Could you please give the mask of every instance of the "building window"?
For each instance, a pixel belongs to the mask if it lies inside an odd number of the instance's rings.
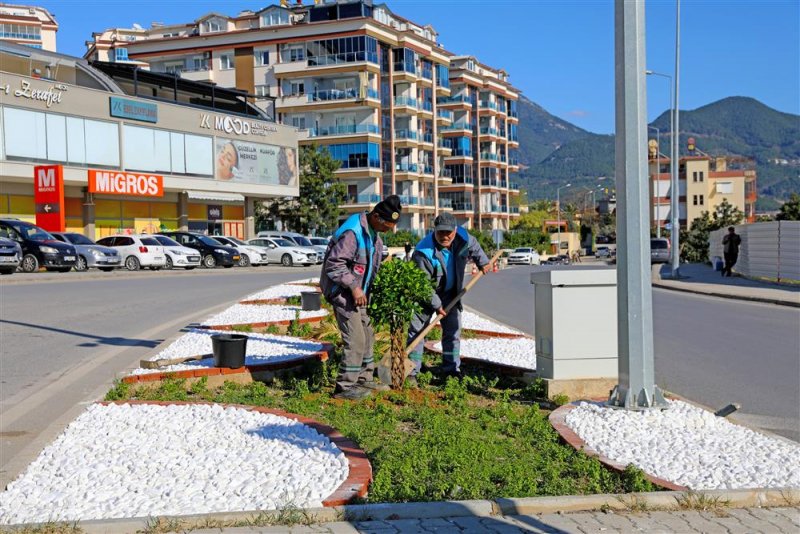
[[[299,45],[293,44],[291,45],[287,45],[282,48],[280,53],[282,62],[288,62],[305,61],[305,45],[301,44]]]
[[[304,82],[292,81],[290,84],[290,95],[295,96],[301,96],[305,94]]]
[[[704,181],[704,171],[700,171],[699,174],[699,181],[702,182]]]
[[[255,51],[255,66],[264,66],[269,65],[269,51]]]
[[[289,24],[290,20],[288,11],[280,9],[275,9],[268,13],[264,13],[261,18],[261,22],[262,26],[272,26]]]
[[[234,69],[232,56],[229,54],[224,54],[220,56],[220,69],[225,70]]]
[[[41,39],[41,31],[40,27],[36,26],[20,24],[2,23],[4,24],[0,24],[0,38],[20,39],[39,40]]]
[[[449,67],[442,65],[436,65],[436,80],[437,86],[448,88],[450,87],[449,78]]]
[[[128,56],[128,52],[126,48],[116,48],[115,51],[115,61],[119,62],[120,61],[127,61],[129,60]]]
[[[300,129],[305,129],[306,127],[306,120],[305,116],[295,116],[291,118],[291,123],[293,127]]]
[[[205,31],[209,33],[216,32],[220,32],[224,30],[223,25],[221,20],[213,19],[206,22],[204,26],[205,26]]]
[[[321,40],[309,42],[307,51],[309,65],[322,65],[339,64],[365,61],[378,64],[377,41],[374,37],[357,36],[334,39]]]
[[[704,205],[704,195],[700,194],[702,195],[699,195],[699,205]]]
[[[327,147],[332,157],[340,161],[342,169],[361,168],[380,168],[380,146],[376,143],[352,143],[350,144],[342,144],[330,145]]]
[[[698,182],[698,175],[697,171],[694,171],[693,174],[693,182]]]
[[[693,205],[697,206],[698,204],[698,195],[693,195]]]
[[[270,95],[270,87],[267,83],[263,85],[256,85],[255,88],[255,95],[261,97],[269,97]]]

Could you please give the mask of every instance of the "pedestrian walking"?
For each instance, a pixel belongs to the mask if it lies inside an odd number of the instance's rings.
[[[377,270],[381,264],[383,244],[378,232],[392,231],[400,217],[401,205],[399,196],[392,195],[379,202],[369,213],[353,214],[336,230],[329,244],[324,258],[320,280],[321,289],[327,301],[332,305],[344,347],[344,352],[336,382],[335,398],[360,399],[369,396],[373,390],[390,388],[374,381],[374,358],[373,354],[374,332],[367,311],[368,298]]]
[[[408,261],[411,259],[411,255],[412,247],[410,243],[411,242],[406,241],[404,245],[405,255],[405,260]]]
[[[724,264],[722,272],[722,276],[732,276],[732,268],[736,263],[738,258],[739,248],[741,241],[741,237],[735,233],[735,228],[732,226],[728,228],[728,233],[724,236],[722,241],[724,258]]]
[[[476,239],[460,226],[452,214],[446,212],[439,215],[434,221],[434,230],[418,243],[412,255],[412,261],[429,276],[434,285],[435,290],[430,301],[421,312],[414,316],[410,325],[408,335],[409,344],[425,327],[435,312],[441,316],[443,364],[440,370],[443,375],[460,377],[460,341],[462,305],[460,301],[445,315],[444,309],[457,296],[464,286],[464,276],[467,260],[473,261],[484,274],[491,270],[490,261]],[[407,379],[412,385],[416,383],[416,375],[421,369],[423,346],[424,340],[420,340],[410,355],[414,367]]]

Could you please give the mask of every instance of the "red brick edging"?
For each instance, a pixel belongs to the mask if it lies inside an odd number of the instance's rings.
[[[564,441],[577,450],[581,451],[590,456],[595,457],[602,463],[616,471],[621,472],[625,471],[626,465],[616,462],[598,452],[586,444],[572,429],[568,427],[565,421],[567,414],[578,406],[572,404],[568,404],[558,408],[551,413],[549,417],[549,421]],[[688,488],[654,476],[645,472],[645,477],[652,483],[663,488],[674,491],[688,491]]]
[[[328,360],[330,354],[333,350],[333,346],[328,343],[322,343],[322,349],[314,353],[289,360],[240,367],[236,369],[212,367],[200,367],[190,370],[157,372],[123,377],[121,382],[130,384],[141,382],[161,381],[167,378],[187,379],[219,375],[228,375],[266,371],[274,371],[293,367],[307,360],[318,359],[323,362]],[[209,359],[213,355],[203,355]]]
[[[364,451],[359,448],[354,442],[344,436],[334,428],[319,422],[313,419],[280,410],[263,407],[234,404],[224,404],[208,402],[176,401],[147,401],[129,400],[127,401],[98,402],[102,405],[146,404],[163,406],[174,405],[219,405],[225,408],[231,407],[275,415],[295,420],[312,428],[326,437],[340,449],[347,459],[349,470],[347,479],[330,495],[322,502],[323,506],[328,507],[344,505],[357,498],[366,497],[372,477],[371,465]]]
[[[248,326],[252,328],[257,328],[268,327],[273,325],[278,326],[285,326],[289,325],[297,319],[288,319],[288,320],[254,323],[247,323],[223,325],[199,325],[194,328],[209,330],[222,330],[227,331],[235,328]],[[299,324],[303,324],[316,322],[320,322],[328,315],[324,315],[316,317],[308,317],[297,320]]]

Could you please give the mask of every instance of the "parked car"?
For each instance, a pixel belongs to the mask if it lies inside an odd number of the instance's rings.
[[[291,266],[295,264],[299,264],[308,266],[318,263],[317,253],[311,249],[296,246],[294,243],[280,238],[273,238],[259,237],[247,241],[248,244],[265,248],[269,262],[280,263],[285,266]]]
[[[99,245],[87,237],[82,234],[74,232],[52,232],[52,235],[61,242],[74,245],[77,253],[77,257],[74,269],[77,271],[85,271],[93,267],[109,273],[122,265],[122,259],[119,253],[116,249]]]
[[[201,257],[199,252],[192,248],[182,246],[178,242],[167,236],[157,234],[152,236],[164,247],[166,264],[165,269],[172,269],[178,267],[183,268],[190,271],[201,264]]]
[[[5,237],[0,237],[0,275],[6,275],[14,273],[20,265],[23,256],[20,244],[13,240]]]
[[[301,234],[295,232],[267,231],[258,232],[258,237],[265,237],[273,239],[278,238],[288,241],[299,247],[302,247],[313,250],[317,253],[317,262],[321,263],[324,257],[324,250],[321,255],[309,239]]]
[[[671,249],[670,248],[670,241],[665,238],[652,238],[650,242],[651,260],[651,264],[658,263],[664,263],[669,262]]]
[[[200,253],[202,260],[202,264],[207,268],[213,268],[217,266],[221,266],[225,268],[230,268],[239,263],[240,259],[240,254],[235,248],[229,247],[224,245],[212,237],[197,233],[191,232],[171,231],[169,232],[159,232],[160,235],[165,235],[173,239],[183,246],[194,249]]]
[[[569,265],[570,261],[569,256],[565,254],[560,255],[555,255],[548,258],[545,262],[546,265]]]
[[[610,258],[611,254],[611,252],[609,248],[605,246],[598,246],[595,252],[595,257],[598,258]]]
[[[307,239],[311,242],[311,246],[317,251],[318,257],[322,259],[327,251],[328,245],[330,240],[328,238],[314,237],[308,237]]]
[[[532,248],[524,248],[517,248],[508,256],[507,265],[519,264],[528,265],[540,265],[541,261],[540,256],[536,250]]]
[[[151,235],[115,235],[106,237],[97,241],[98,244],[107,247],[111,247],[117,250],[123,259],[123,264],[128,271],[136,271],[143,267],[147,267],[152,270],[159,270],[166,266],[166,258],[163,246]]]
[[[238,265],[241,267],[264,265],[268,265],[268,256],[264,250],[257,247],[251,246],[235,237],[227,236],[224,237],[216,236],[213,238],[225,245],[236,249],[240,255],[240,259]]]
[[[72,269],[76,262],[77,254],[74,246],[57,240],[48,232],[35,225],[16,219],[0,219],[0,231],[6,236],[19,244],[23,254],[20,268],[25,272],[37,272],[41,266],[49,271],[66,272]]]

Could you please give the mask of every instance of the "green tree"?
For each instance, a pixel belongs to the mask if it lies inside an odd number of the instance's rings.
[[[496,246],[492,237],[491,232],[487,231],[481,231],[475,228],[471,228],[473,229],[469,229],[469,233],[476,238],[486,254],[490,256],[492,255],[496,248]]]
[[[545,221],[550,219],[550,214],[549,210],[531,209],[526,213],[522,214],[519,218],[512,223],[512,229],[516,230],[533,231],[542,231]]]
[[[546,251],[549,240],[549,235],[544,233],[540,230],[523,230],[519,231],[507,232],[504,237],[502,248],[511,248],[530,247],[535,248],[541,254]]]
[[[724,200],[716,208],[712,215],[707,211],[702,212],[701,216],[693,220],[688,231],[681,229],[681,256],[683,261],[696,263],[701,262],[708,262],[710,233],[719,229],[740,224],[744,219],[744,213],[735,206]]]
[[[300,177],[299,194],[298,198],[280,199],[264,203],[263,207],[256,207],[256,220],[258,228],[267,227],[277,218],[284,222],[287,229],[304,234],[328,235],[336,228],[341,211],[339,207],[346,198],[346,185],[335,178],[334,173],[342,163],[332,157],[326,147],[318,148],[314,145],[301,147],[299,159],[300,163]]]
[[[405,368],[404,364],[408,327],[415,313],[422,311],[424,303],[429,302],[433,291],[433,284],[426,274],[412,262],[392,260],[383,264],[377,273],[371,293],[369,308],[369,315],[377,327],[389,329],[390,341],[392,387],[397,390],[402,386],[405,376]]]
[[[800,221],[800,194],[792,193],[788,201],[785,202],[780,208],[780,210],[776,217],[776,220],[783,221]]]
[[[402,247],[407,241],[413,245],[416,245],[420,239],[418,235],[408,230],[399,230],[393,233],[386,233],[383,237],[383,243],[388,247]]]

